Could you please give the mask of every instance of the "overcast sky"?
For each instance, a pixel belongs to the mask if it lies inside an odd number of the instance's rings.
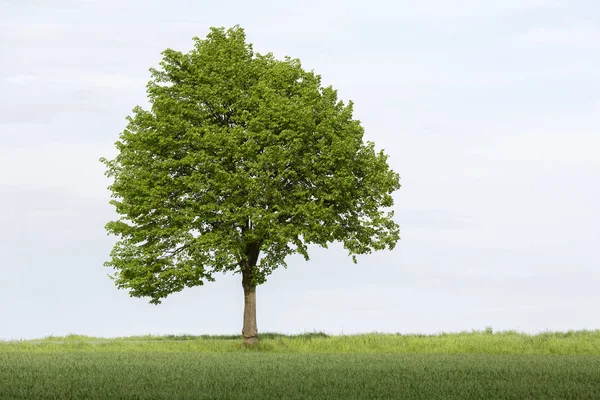
[[[533,333],[548,330],[600,329],[600,263],[598,259],[600,223],[600,2],[571,0],[265,1],[105,0],[0,0],[0,339],[36,338],[74,333],[107,337],[138,334],[241,333],[243,296],[239,275],[225,275],[201,288],[186,289],[156,306],[116,288],[107,276],[111,271],[103,266],[116,239],[105,234],[104,223],[116,218],[99,158],[115,156],[114,145],[134,105],[146,105],[145,86],[164,49],[190,50],[193,36],[205,37],[210,27],[241,25],[257,52],[300,58],[305,68],[321,74],[325,84],[334,86],[342,99],[355,101],[355,117],[363,122],[367,138],[389,154],[391,167],[401,175],[402,188],[396,195],[395,211],[402,238],[395,250],[361,257],[355,266],[340,246],[312,250],[310,263],[299,257],[290,258],[288,270],[277,270],[257,292],[259,331],[351,333],[372,332],[430,333],[492,328]]]

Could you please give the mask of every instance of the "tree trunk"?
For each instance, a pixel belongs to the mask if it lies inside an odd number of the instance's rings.
[[[243,333],[243,344],[248,345],[254,345],[258,343],[258,334],[256,318],[256,286],[252,282],[252,275],[248,272],[243,272],[242,283],[244,291],[244,313],[242,335]]]

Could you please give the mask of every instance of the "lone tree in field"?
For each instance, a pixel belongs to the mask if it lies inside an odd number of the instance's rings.
[[[342,242],[356,263],[356,255],[394,247],[399,238],[399,226],[392,220],[393,192],[399,188],[399,175],[391,170],[384,153],[375,151],[373,142],[363,142],[363,127],[352,116],[353,104],[340,101],[334,88],[321,86],[320,76],[303,70],[298,59],[276,60],[272,54],[258,55],[245,40],[244,30],[237,26],[227,30],[212,28],[205,41],[194,37],[195,47],[187,54],[169,49],[164,51],[160,69],[150,69],[152,78],[146,87],[151,109],[134,108],[127,125],[116,144],[118,154],[114,160],[100,159],[107,167],[106,175],[115,179],[110,188],[119,219],[106,224],[106,231],[119,237],[105,266],[115,269],[113,278],[118,288],[128,289],[132,297],[149,297],[151,303],[158,304],[171,293],[212,281],[217,273],[241,273],[245,302],[242,334],[244,343],[251,344],[258,342],[255,289],[278,267],[285,266],[285,257],[298,252],[308,261],[308,244],[324,246],[336,241]]]

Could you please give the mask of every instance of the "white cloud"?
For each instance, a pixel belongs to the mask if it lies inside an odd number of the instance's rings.
[[[23,188],[40,188],[67,189],[83,197],[100,198],[107,198],[106,187],[111,183],[103,176],[104,166],[99,162],[99,158],[103,156],[111,158],[116,152],[109,142],[101,145],[93,143],[88,144],[50,144],[40,147],[12,147],[0,149],[0,170],[11,172],[0,174],[0,186],[9,186]]]
[[[492,1],[470,0],[421,0],[419,1],[411,1],[406,4],[411,14],[415,13],[434,16],[450,17],[465,16],[479,16],[499,15],[507,13],[537,9],[564,7],[567,5],[567,1],[561,0],[514,0]]]
[[[48,40],[57,38],[78,28],[77,25],[66,23],[30,23],[26,24],[18,23],[5,23],[0,25],[0,31],[4,37],[15,39],[27,39],[31,40],[40,39]]]
[[[600,131],[596,132],[545,132],[504,133],[500,132],[492,136],[487,144],[475,146],[470,149],[470,154],[481,156],[487,160],[510,161],[525,161],[539,163],[545,163],[549,165],[563,164],[596,166],[600,166],[600,160],[597,149],[600,148]]]
[[[144,89],[147,81],[145,74],[138,74],[136,77],[124,75],[104,73],[82,70],[66,70],[62,69],[57,73],[51,73],[40,71],[42,73],[36,74],[16,75],[12,75],[4,77],[0,81],[8,84],[23,85],[37,84],[46,85],[51,81],[53,86],[57,85],[66,86],[72,88],[110,88],[111,90],[118,89]]]
[[[99,0],[54,0],[50,1],[46,0],[4,0],[4,2],[20,6],[27,6],[25,7],[33,6],[37,6],[56,7],[58,8],[74,6],[84,4],[90,4],[97,3]]]
[[[596,48],[600,47],[600,29],[595,27],[574,26],[563,28],[552,27],[536,28],[531,30],[521,37],[520,39],[529,44],[534,45],[563,46],[578,48]]]

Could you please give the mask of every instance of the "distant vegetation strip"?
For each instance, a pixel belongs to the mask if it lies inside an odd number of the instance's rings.
[[[443,333],[435,335],[412,335],[375,333],[356,335],[334,336],[319,332],[291,335],[272,333],[261,333],[259,345],[253,349],[243,348],[240,335],[194,335],[137,336],[108,339],[104,338],[73,335],[62,337],[51,336],[44,339],[0,342],[0,352],[108,352],[115,351],[138,352],[183,352],[224,353],[250,351],[278,353],[389,353],[412,354],[495,354],[530,355],[536,354],[559,355],[581,355],[600,356],[600,330],[590,331],[548,332],[531,335],[512,331],[494,332],[489,328],[485,331],[476,331],[456,333]]]

